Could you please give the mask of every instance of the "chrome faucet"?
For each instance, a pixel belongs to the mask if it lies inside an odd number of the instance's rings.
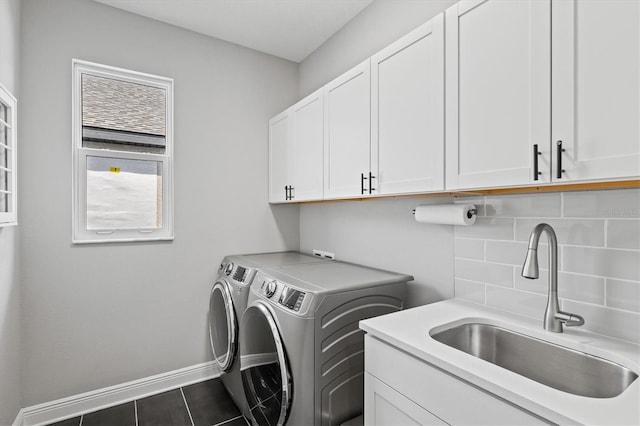
[[[549,331],[561,333],[563,330],[563,323],[567,326],[579,326],[584,324],[584,319],[578,315],[560,311],[559,306],[557,290],[557,237],[552,227],[545,223],[539,223],[533,230],[530,236],[527,254],[522,270],[521,275],[526,278],[535,279],[539,278],[539,270],[537,252],[538,245],[540,237],[543,231],[546,231],[549,242],[549,282],[548,299],[544,317],[544,329]]]

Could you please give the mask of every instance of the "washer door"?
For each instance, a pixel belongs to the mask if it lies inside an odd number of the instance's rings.
[[[212,350],[215,358],[218,363],[221,370],[226,372],[230,370],[236,357],[238,342],[237,337],[237,320],[229,285],[225,280],[220,280],[215,283],[212,289],[210,297],[209,318],[209,333]]]
[[[265,304],[258,302],[246,310],[242,317],[241,356],[241,373],[244,390],[253,424],[268,426],[279,426],[284,424],[288,414],[292,396],[290,370],[280,334],[272,312]]]

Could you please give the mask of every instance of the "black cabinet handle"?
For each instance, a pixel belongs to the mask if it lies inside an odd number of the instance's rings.
[[[539,180],[539,175],[543,174],[539,171],[539,169],[538,156],[542,154],[538,151],[538,144],[534,144],[533,147],[533,180],[535,181]]]
[[[295,189],[290,185],[286,186],[285,187],[285,200],[290,200],[294,199],[292,190]]]
[[[556,142],[557,146],[557,173],[556,177],[559,179],[563,178],[562,177],[562,173],[566,171],[562,168],[562,153],[566,151],[565,150],[562,146],[562,141],[560,140]]]
[[[367,178],[364,175],[364,173],[361,173],[361,194],[362,196],[365,192],[364,182]]]
[[[375,179],[375,175],[374,177],[370,171],[369,174],[369,194],[370,194],[376,189],[374,188],[373,187],[373,179]]]

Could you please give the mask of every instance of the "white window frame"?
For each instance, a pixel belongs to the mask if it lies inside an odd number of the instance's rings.
[[[17,99],[0,83],[0,103],[4,104],[7,108],[7,122],[2,121],[2,126],[5,127],[8,136],[7,145],[0,143],[0,149],[5,150],[10,167],[0,167],[10,176],[7,190],[0,190],[7,196],[7,212],[0,212],[0,227],[13,226],[17,225],[17,133]]]
[[[174,240],[173,215],[173,79],[80,60],[72,59],[72,156],[73,163],[72,172],[72,243],[76,244],[114,242],[122,242]],[[164,154],[144,153],[103,149],[86,148],[82,146],[82,77],[85,73],[101,77],[161,88],[166,91],[166,141]],[[86,161],[89,156],[162,162],[162,229],[87,230],[87,176]]]

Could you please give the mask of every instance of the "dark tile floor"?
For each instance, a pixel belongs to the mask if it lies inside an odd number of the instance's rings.
[[[155,395],[70,419],[55,423],[49,426],[201,426],[245,426],[249,424],[226,392],[221,380],[216,378]]]

